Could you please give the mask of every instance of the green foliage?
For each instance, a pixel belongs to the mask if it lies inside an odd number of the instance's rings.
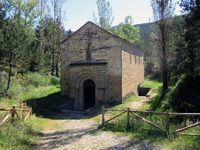
[[[167,138],[166,137],[165,133],[162,132],[158,129],[146,123],[140,119],[139,119],[132,114],[130,114],[129,126],[127,129],[127,115],[126,113],[121,116],[116,118],[110,122],[106,123],[102,130],[115,132],[119,133],[119,132],[124,134],[135,139],[139,139],[141,144],[147,140],[153,145],[162,145],[164,148],[186,150],[184,149],[191,150],[198,150],[200,145],[199,141],[200,137],[198,136],[176,136],[172,135]],[[173,94],[175,90],[185,78],[185,75],[180,78],[176,84],[171,87],[163,101],[159,102],[155,101],[161,99],[158,99],[160,95],[159,94],[157,98],[153,100],[154,104],[157,111],[164,111],[167,109],[171,109],[171,106],[168,105],[169,104],[169,99]],[[153,122],[162,128],[165,129],[166,125],[165,118],[165,116],[159,115],[154,115],[148,114],[144,115],[143,113],[137,113],[141,116]],[[173,118],[171,118],[170,127],[170,132],[172,133],[177,129],[183,127],[184,125],[183,119]],[[125,103],[114,107],[113,109],[126,109],[130,104],[132,102],[131,98],[126,102],[125,100]],[[161,88],[160,83],[156,81],[155,85],[149,81],[145,81],[144,86],[148,87]],[[199,134],[200,134],[200,130],[197,126],[197,128],[190,129],[184,133]],[[106,112],[106,117],[109,117],[117,115],[121,112],[112,111],[112,108],[111,111]],[[166,107],[166,103],[168,106]]]
[[[48,119],[40,118],[34,115],[28,119],[24,122],[19,122],[12,124],[6,124],[3,126],[1,126],[0,133],[0,149],[3,150],[11,150],[15,149],[20,150],[35,149],[36,144],[37,144],[41,134],[40,131],[46,128],[46,124],[50,125]],[[18,93],[17,97],[18,97],[23,101],[29,100],[32,99],[39,99],[55,93],[58,93],[60,90],[60,88],[56,86],[47,86],[43,87],[40,87],[31,89],[31,91],[26,92],[22,93]],[[11,108],[12,105],[18,106],[20,102],[15,100],[17,99],[11,99],[9,100],[5,98],[1,98],[0,101],[0,106],[7,108],[5,107]],[[55,103],[59,99],[57,94],[56,97],[51,98],[54,100]],[[48,97],[45,103],[48,103]],[[21,79],[20,83],[24,81],[22,80]],[[52,101],[51,106],[53,103]]]
[[[158,94],[154,97],[152,99],[150,103],[151,103],[151,109],[154,110],[164,111],[168,110],[172,108],[170,105],[170,103],[169,98],[170,100],[173,92],[174,94],[175,89],[176,89],[178,84],[183,80],[183,76],[179,77],[181,76],[176,76],[176,78],[172,79],[177,81],[173,81],[171,84],[171,85],[168,90],[164,97],[163,96],[162,91],[162,87],[159,87],[158,90]]]
[[[51,79],[51,84],[54,85],[59,85],[60,83],[60,78],[52,76]]]
[[[200,83],[200,75],[198,74],[187,74],[182,76],[182,80],[181,80],[178,82],[177,83],[172,94],[171,95],[170,99],[169,99],[172,109],[178,112],[199,112],[200,108],[200,99],[199,101],[200,93],[199,87]]]
[[[57,87],[60,83],[60,79],[59,78],[48,75],[44,75],[37,73],[30,73],[29,71],[29,73],[22,75],[19,74],[13,77],[12,78],[10,89],[9,88],[7,95],[8,93],[9,98],[17,98],[21,99],[20,98],[21,93],[23,95],[27,94],[32,91],[34,91],[35,88],[40,87],[47,87],[51,85],[57,85]],[[2,85],[0,89],[0,93],[4,91],[5,90],[6,82],[7,78],[3,77],[0,78],[0,83],[2,83]]]
[[[13,98],[17,96],[18,94],[23,92],[23,90],[22,85],[21,85],[17,82],[13,82],[12,81],[11,86],[8,91],[7,93],[10,98],[12,97]]]
[[[175,150],[177,149],[180,150],[198,150],[200,146],[199,142],[200,140],[200,138],[198,137],[188,137],[181,136],[176,139],[170,140],[169,140],[164,143],[166,146],[167,147],[168,147]]]
[[[200,102],[198,98],[200,92],[198,86],[199,88],[200,75],[198,74],[185,74],[181,76],[182,77],[178,76],[176,77],[177,81],[173,83],[169,89],[164,97],[162,97],[162,92],[161,88],[159,89],[158,94],[158,95],[151,100],[151,108],[154,110],[158,110],[162,111],[171,110],[178,112],[198,112],[200,108],[199,103]]]
[[[140,39],[139,30],[136,26],[133,25],[133,20],[131,16],[127,16],[124,21],[124,22],[113,28],[112,32],[122,38],[127,40],[128,41],[132,43],[138,43]]]
[[[31,126],[20,123],[21,124],[13,124],[15,125],[9,124],[5,125],[1,127],[0,138],[0,149],[3,150],[8,150],[19,149],[21,150],[34,149],[33,147],[36,143],[36,139],[37,139],[33,132],[34,132],[31,127]]]
[[[162,85],[162,83],[156,80],[153,80],[145,79],[145,81],[139,86],[144,87],[145,87],[153,89],[159,89]]]
[[[199,0],[186,0],[188,1],[183,0],[182,1],[181,5],[186,12],[190,12],[185,16],[185,29],[184,36],[186,44],[186,50],[187,62],[186,67],[188,72],[193,73],[198,72],[200,71],[199,67],[200,61],[200,52],[199,54],[200,43],[199,38],[200,40],[200,4]]]
[[[25,76],[24,77],[24,86],[31,85],[36,86],[34,87],[42,86],[46,86],[50,84],[50,80],[52,79],[48,76],[42,75],[38,73],[29,73]]]
[[[185,25],[185,21],[183,16],[177,16],[172,19],[172,29],[169,35],[170,41],[169,46],[170,44],[169,56],[170,54],[168,66],[170,72],[170,76],[172,76],[184,73],[187,69],[186,66],[187,60],[187,56],[186,49],[185,47],[186,43],[184,39]]]
[[[35,46],[33,50],[32,48],[32,56],[33,56],[31,61],[30,68],[31,71],[39,70],[43,72],[47,73],[51,71],[51,75],[54,75],[59,76],[59,70],[58,66],[60,54],[60,44],[61,42],[64,38],[64,28],[63,28],[61,23],[60,20],[54,20],[56,19],[48,16],[45,16],[45,18],[39,22],[39,24],[36,29],[36,38],[39,40],[32,44]],[[43,30],[43,35],[41,35],[41,30]]]
[[[7,80],[6,76],[0,75],[0,93],[4,91],[6,88],[6,84],[7,84],[6,80]],[[1,95],[0,94],[0,96],[1,96]]]

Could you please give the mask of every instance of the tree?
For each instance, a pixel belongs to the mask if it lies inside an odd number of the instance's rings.
[[[154,15],[154,18],[157,22],[158,31],[158,35],[160,39],[160,43],[159,41],[161,48],[162,56],[161,60],[162,64],[162,69],[163,87],[163,96],[164,96],[168,88],[168,78],[167,61],[167,46],[168,42],[169,22],[168,24],[169,19],[172,15],[173,11],[173,5],[172,0],[152,0],[151,2]]]
[[[35,17],[36,17],[37,12],[36,14],[37,1],[35,0],[26,1],[22,0],[17,0],[13,1],[9,0],[5,0],[4,3],[7,7],[5,7],[7,14],[6,13],[7,18],[4,21],[3,36],[4,34],[3,41],[3,47],[5,54],[6,58],[5,65],[7,66],[8,78],[7,86],[5,90],[7,92],[10,86],[12,71],[13,67],[20,68],[20,70],[23,70],[29,57],[27,57],[27,48],[30,44],[34,38],[33,26]]]
[[[139,29],[133,25],[133,20],[131,16],[127,16],[127,18],[126,16],[124,22],[120,24],[112,29],[112,32],[122,38],[127,40],[128,41],[132,43],[138,43],[140,38],[139,33]]]
[[[32,63],[34,66],[34,64],[36,65],[31,68],[39,68],[41,72],[48,73],[49,73],[52,75],[57,76],[56,73],[56,64],[60,63],[59,62],[59,49],[60,41],[63,39],[64,35],[64,29],[61,24],[58,20],[54,21],[54,19],[50,16],[45,16],[45,18],[43,20],[43,24],[39,24],[36,29],[36,36],[38,40],[37,42],[38,43],[32,44],[36,46],[36,48],[33,52],[33,55],[35,55],[35,58]],[[44,31],[43,35],[43,39],[45,39],[42,51],[38,49],[40,49],[40,35],[39,33],[42,26]],[[40,58],[37,57],[42,57],[42,61]],[[38,63],[39,59],[41,62]],[[38,60],[37,61],[37,62],[34,61]]]
[[[171,32],[169,36],[170,40],[170,47],[168,56],[169,60],[168,62],[169,62],[168,68],[171,75],[178,75],[182,74],[186,72],[186,67],[185,67],[187,63],[186,60],[187,60],[186,43],[184,39],[185,25],[185,23],[184,16],[175,16],[177,17],[173,17],[172,22],[172,28]]]
[[[185,16],[185,28],[186,30],[184,35],[186,43],[187,60],[187,64],[185,67],[189,69],[187,71],[192,73],[200,71],[199,65],[200,63],[200,28],[200,1],[198,0],[182,0],[180,4],[184,11],[189,13],[186,15]]]
[[[62,16],[62,12],[63,0],[52,0],[53,12],[53,22],[54,20],[53,29],[53,43],[52,60],[51,75],[54,75],[58,77],[59,75],[59,68],[60,52],[60,44],[64,36],[64,29],[63,29],[61,24]]]
[[[103,28],[107,30],[110,30],[112,25],[113,19],[112,12],[112,8],[110,2],[106,0],[97,0],[96,2],[98,10],[98,16],[97,18],[93,12],[93,19],[95,22],[96,23],[102,27]]]
[[[4,37],[3,31],[5,24],[6,14],[5,3],[1,2],[0,3],[0,65],[1,63],[0,68],[0,70],[4,70],[5,65],[5,61],[4,63],[6,57],[5,54],[5,50],[3,46],[4,46],[4,39],[3,41]]]

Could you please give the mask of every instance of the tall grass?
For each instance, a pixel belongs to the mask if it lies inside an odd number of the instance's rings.
[[[132,138],[136,138],[142,140],[147,140],[153,143],[162,145],[167,148],[171,149],[190,150],[198,150],[200,146],[200,136],[177,136],[179,137],[173,136],[176,134],[171,134],[170,138],[166,138],[165,134],[154,127],[145,123],[140,119],[137,119],[135,116],[131,115],[129,123],[129,127],[127,129],[127,115],[126,113],[121,116],[108,123],[106,123],[103,129],[103,130],[122,133],[132,137]],[[152,99],[151,103],[151,107],[153,110],[160,111],[173,110],[172,106],[170,105],[170,101],[172,98],[174,93],[177,93],[177,87],[181,87],[180,86],[183,81],[185,77],[183,75],[181,78],[172,84],[171,85],[167,93],[162,101],[161,100],[162,89],[162,85],[160,82],[147,80],[140,86],[145,87],[147,87],[158,90],[158,95]],[[165,125],[166,125],[164,116],[150,115],[144,115],[140,114],[140,115],[153,122],[164,129],[165,129]],[[185,126],[185,123],[182,121],[188,119],[181,119],[175,118],[171,118],[170,123],[170,132],[174,133],[176,129],[181,128]],[[195,128],[185,132],[188,133],[200,134],[200,128]],[[131,101],[127,101],[128,103],[123,104],[116,107],[120,108],[127,108],[123,106],[130,106],[129,105]],[[116,113],[110,112],[109,111],[108,117],[116,115]]]
[[[58,85],[60,84],[60,80],[59,78],[48,75],[44,75],[37,73],[26,73],[28,74],[23,74],[25,75],[18,74],[12,77],[11,80],[10,88],[7,93],[9,98],[18,98],[17,96],[25,92],[29,92],[38,87],[42,87],[52,85]],[[1,83],[0,89],[0,93],[4,92],[2,91],[6,89],[7,78],[5,77],[1,77],[0,80],[0,85]]]
[[[0,150],[15,150],[13,149],[22,150],[29,150],[33,149],[34,150],[37,143],[40,138],[40,131],[47,127],[46,125],[50,126],[49,125],[53,126],[49,123],[49,119],[40,118],[33,115],[33,116],[24,122],[15,122],[14,125],[10,123],[6,124],[0,128]],[[34,88],[33,90],[25,93],[21,93],[17,96],[20,97],[22,101],[23,100],[35,99],[47,96],[48,95],[53,93],[57,93],[60,89],[57,86],[53,85],[55,86],[50,86]],[[0,101],[0,106],[3,107],[10,107],[14,105],[16,106],[20,103],[13,98],[9,99],[3,98]]]
[[[15,150],[13,149],[20,150],[27,150],[35,149],[35,147],[39,138],[40,135],[38,131],[41,129],[40,124],[40,119],[37,118],[33,116],[32,118],[24,122],[17,122],[13,124],[6,124],[2,126],[1,125],[0,134],[0,149],[3,150]]]
[[[14,76],[12,76],[10,89],[8,91],[8,96],[6,97],[0,97],[0,107],[6,108],[5,107],[11,108],[12,105],[18,106],[20,101],[24,101],[34,99],[38,99],[43,98],[49,95],[50,94],[58,93],[60,90],[59,85],[60,81],[59,78],[50,76],[48,75],[42,75],[38,73],[27,73],[29,74],[22,75],[18,74]],[[40,137],[40,131],[46,128],[46,124],[51,124],[48,119],[41,118],[34,116],[33,116],[24,122],[15,122],[14,124],[8,123],[0,127],[0,150],[15,150],[13,149],[22,150],[28,150],[35,149],[35,147]],[[4,89],[5,91],[6,83],[6,78],[5,76],[0,78],[0,94]],[[1,116],[6,114],[1,114],[0,118],[2,118]]]

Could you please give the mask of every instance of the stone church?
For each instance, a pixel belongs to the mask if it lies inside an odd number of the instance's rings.
[[[138,85],[144,81],[144,62],[143,53],[138,47],[131,43],[103,29],[92,22],[88,22],[61,43],[61,93],[66,96],[70,99],[74,101],[74,110],[85,110],[98,105],[108,103],[121,103],[124,98],[131,94],[138,94]]]

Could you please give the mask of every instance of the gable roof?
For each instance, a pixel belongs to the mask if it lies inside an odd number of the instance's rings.
[[[102,28],[94,23],[90,21],[89,21],[87,22],[77,30],[75,32],[74,31],[70,37],[68,37],[61,42],[61,44],[64,43],[64,42],[69,40],[70,38],[81,30],[83,29],[81,28],[83,28],[89,24],[90,24],[103,31],[104,32],[105,32],[111,36],[116,38],[134,47],[138,49],[138,51],[142,53],[143,55],[144,53],[139,46],[132,43],[128,41],[127,40],[120,37]]]

